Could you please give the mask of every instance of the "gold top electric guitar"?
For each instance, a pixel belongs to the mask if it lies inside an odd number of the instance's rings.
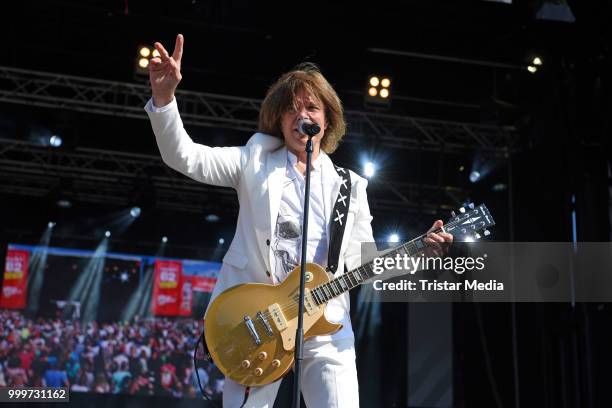
[[[276,285],[257,283],[240,284],[226,290],[217,296],[211,304],[205,316],[205,338],[211,357],[222,373],[231,379],[246,386],[259,386],[273,382],[287,373],[294,363],[294,351],[298,309],[298,295],[300,279],[300,266],[297,266],[282,283]],[[328,301],[359,285],[375,275],[370,262],[335,278],[331,279],[325,269],[316,264],[308,263],[306,267],[305,286],[304,328],[305,338],[331,334],[340,329],[343,325],[330,322],[323,315]],[[480,238],[480,234],[489,235],[487,228],[495,224],[485,205],[473,208],[460,210],[460,214],[452,217],[438,232],[444,231],[453,235],[455,241]],[[427,248],[422,235],[386,253],[384,257],[393,257],[398,253],[414,256]]]

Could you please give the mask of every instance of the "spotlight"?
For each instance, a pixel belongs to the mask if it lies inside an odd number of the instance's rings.
[[[539,57],[535,57],[532,62],[533,64],[533,65],[537,66],[541,66],[543,63],[541,58]]]
[[[136,207],[138,206],[134,207],[130,210],[130,215],[134,218],[138,218],[140,216],[141,212],[141,211],[140,207]]]
[[[399,242],[399,235],[396,233],[391,233],[388,238],[388,242],[396,243]]]
[[[62,142],[62,138],[58,135],[52,135],[49,140],[50,147],[51,146],[56,148],[61,146],[63,141]]]
[[[376,167],[373,162],[371,162],[369,161],[364,164],[364,167],[363,172],[364,170],[364,175],[368,178],[373,177],[376,171]]]
[[[224,238],[219,238],[218,243],[221,245],[223,245],[225,241]]]
[[[145,58],[149,57],[151,53],[151,49],[145,46],[142,46],[139,51],[139,55]]]
[[[144,76],[148,74],[148,67],[151,59],[157,56],[158,58],[159,54],[152,46],[142,45],[138,47],[136,55],[134,68],[135,74]]]
[[[503,183],[496,183],[496,184],[492,186],[492,191],[497,192],[501,192],[506,190],[507,189],[507,185]]]
[[[366,107],[381,108],[388,108],[390,104],[391,89],[390,88],[391,82],[390,78],[386,77],[381,78],[374,75],[369,77],[366,89],[365,102]]]
[[[474,242],[474,238],[469,236],[466,236],[464,240],[464,242]]]
[[[214,214],[207,214],[205,218],[206,221],[211,223],[216,222],[217,222],[221,219],[220,218],[218,215]]]
[[[538,69],[537,68],[536,66],[529,65],[527,68],[528,71],[533,74],[534,73],[536,73]]]
[[[120,278],[121,282],[125,282],[124,283],[129,281],[129,276],[127,272],[123,271],[122,273],[121,271]]]
[[[53,228],[56,224],[56,223],[51,221],[49,222],[48,223],[48,227],[49,229]]]
[[[61,199],[56,202],[56,203],[58,207],[63,208],[68,208],[72,207],[72,202],[66,199]]]
[[[161,240],[162,243],[166,243],[168,242],[168,238],[165,236],[163,236]]]
[[[480,178],[481,176],[479,172],[474,170],[470,174],[469,179],[472,183],[476,183]]]
[[[465,170],[465,166],[464,165],[460,165],[458,170],[460,171],[458,172],[463,172]]]
[[[111,236],[111,232],[107,230],[105,233],[105,237],[108,238]]]

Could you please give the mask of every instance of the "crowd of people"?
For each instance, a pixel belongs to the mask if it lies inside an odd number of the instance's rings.
[[[193,319],[137,318],[130,322],[84,323],[76,320],[28,318],[19,312],[2,310],[0,314],[0,387],[44,386],[59,387],[68,387],[75,392],[110,393],[123,393],[143,395],[161,395],[179,397],[199,397],[200,393],[193,365],[193,350],[203,326],[202,322]],[[216,367],[198,355],[198,373],[205,393],[214,398],[220,398],[224,379]]]

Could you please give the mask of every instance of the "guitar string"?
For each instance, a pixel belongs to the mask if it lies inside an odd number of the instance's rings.
[[[425,237],[430,233],[436,233],[443,232],[450,227],[454,227],[464,220],[469,218],[469,214],[468,212],[465,218],[450,222],[443,227],[432,231],[429,231],[408,241],[403,244],[388,251],[387,253],[390,253],[398,250],[398,249]],[[339,294],[336,294],[337,290],[332,289],[331,283],[334,280],[347,275],[345,274],[319,285],[311,290],[311,294],[314,290],[327,287],[329,292],[334,295],[329,299],[326,299],[325,303],[330,300],[333,299],[346,292],[346,290],[342,290]],[[297,300],[292,300],[280,306],[280,311],[289,311],[298,306]],[[358,281],[358,285],[353,286],[350,290],[360,285],[368,279]],[[267,311],[262,313],[266,317],[270,317],[273,315]],[[359,269],[359,267],[347,272],[349,273]],[[327,297],[324,291],[323,293],[324,297]]]
[[[469,213],[467,213],[465,218],[450,222],[441,228],[431,231],[429,231],[414,238],[386,252],[390,253],[395,251],[426,236],[430,233],[436,233],[443,232],[450,227],[454,227],[469,218]],[[284,312],[288,312],[299,306],[297,300],[292,300],[280,306],[280,310]],[[311,290],[311,292],[317,289],[327,286],[331,288],[330,284],[334,280],[348,274],[343,274],[338,277],[317,286]],[[348,291],[346,290],[341,291],[340,294],[335,294],[332,289],[328,289],[334,296],[322,303],[317,305],[317,307],[337,297],[343,293]],[[271,318],[273,314],[269,310],[261,313],[266,318]],[[358,286],[367,281],[367,279],[360,281],[356,279],[359,283],[348,290],[350,290]],[[354,272],[364,265],[362,265],[352,270],[347,272],[348,273]],[[221,338],[223,339],[231,334],[229,333]],[[325,292],[323,292],[323,293],[326,298]],[[476,207],[480,208],[481,206]],[[469,212],[475,211],[473,210]]]
[[[430,233],[435,233],[444,232],[445,228],[454,227],[469,217],[464,217],[464,219],[459,220],[448,223],[445,227],[424,233],[403,244],[388,251],[387,253],[393,252],[428,235]],[[337,290],[332,289],[331,283],[334,280],[346,275],[348,274],[343,274],[329,281],[321,284],[310,290],[310,293],[317,289],[327,287],[329,292],[333,295],[330,299],[326,299],[325,304],[330,300],[335,298],[346,292],[346,290],[342,290],[339,294],[336,294]],[[297,300],[292,300],[280,306],[280,310],[284,312],[288,312],[299,306]],[[272,312],[266,311],[261,313],[267,318],[272,317]],[[359,281],[357,278],[358,284],[348,289],[350,290],[360,285],[368,279]],[[353,270],[346,272],[351,273],[363,266],[363,265]],[[326,298],[327,296],[324,291],[323,293]]]

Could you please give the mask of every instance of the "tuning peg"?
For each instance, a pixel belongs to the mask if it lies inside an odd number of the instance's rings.
[[[464,207],[460,207],[459,210],[460,213],[465,213],[465,208]]]
[[[478,233],[476,233],[475,236],[476,239],[480,239],[481,237],[482,236]]]
[[[487,236],[491,235],[490,234],[490,231],[486,229],[484,231],[484,235]]]
[[[469,203],[468,206],[470,209],[474,209],[474,203]]]
[[[456,214],[454,210],[452,212],[451,210],[451,215],[453,218],[456,217]]]

